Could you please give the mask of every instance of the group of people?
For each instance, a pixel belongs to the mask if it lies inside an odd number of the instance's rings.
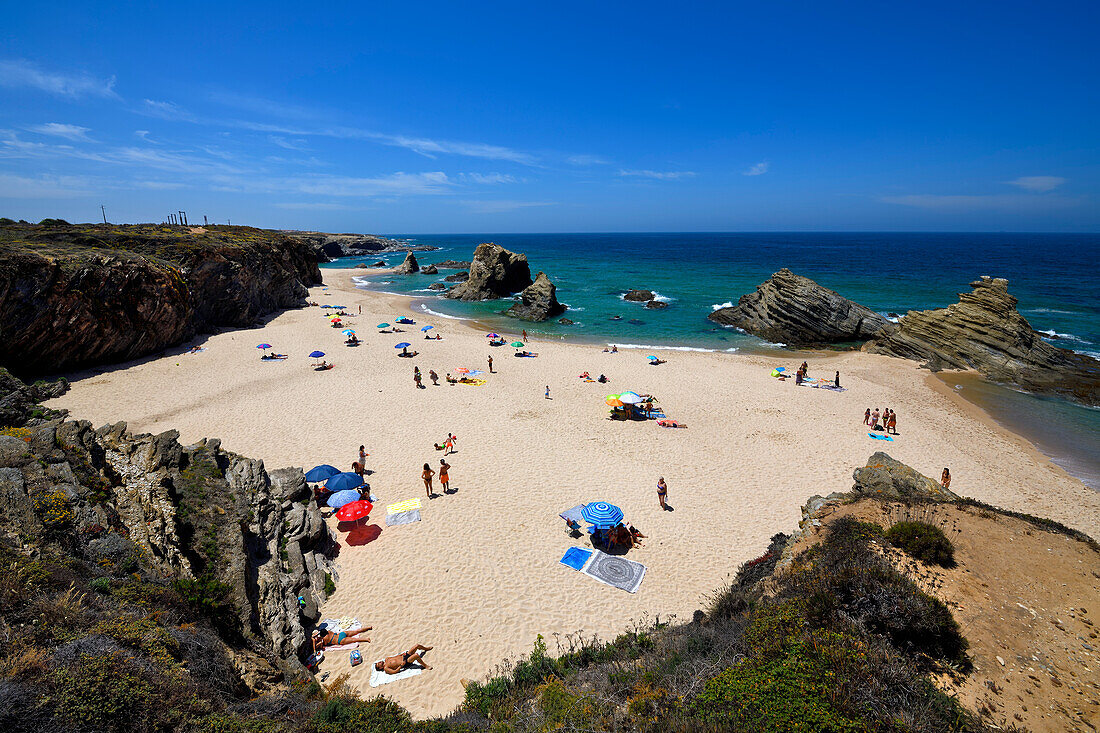
[[[323,626],[312,631],[312,643],[315,657],[319,656],[326,647],[362,643],[369,643],[372,639],[360,635],[374,628],[370,626],[343,631],[333,632]],[[389,675],[397,674],[415,664],[427,670],[433,669],[422,658],[421,654],[434,648],[420,644],[415,644],[408,651],[376,661],[374,668]]]
[[[423,464],[422,479],[426,488],[427,499],[435,498],[432,483],[436,472],[431,467],[429,463]],[[451,494],[449,483],[449,470],[451,466],[447,462],[445,458],[441,458],[438,476],[444,494]]]
[[[864,424],[877,431],[883,431],[889,434],[897,435],[896,426],[896,413],[887,407],[882,410],[867,408],[865,412]]]

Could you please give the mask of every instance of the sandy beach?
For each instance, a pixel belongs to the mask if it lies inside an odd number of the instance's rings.
[[[879,449],[935,478],[949,465],[955,492],[1010,509],[1048,517],[1097,537],[1100,533],[1100,496],[911,362],[857,352],[809,358],[811,376],[827,376],[839,369],[845,393],[796,386],[770,377],[772,366],[796,367],[803,357],[626,350],[604,354],[599,347],[536,340],[528,346],[539,358],[513,359],[511,347],[489,348],[484,333],[458,321],[407,311],[408,299],[357,290],[350,281],[356,271],[325,270],[328,290],[313,289],[316,301],[345,305],[363,345],[349,349],[318,307],[283,312],[261,329],[226,332],[196,340],[205,350],[191,355],[181,346],[173,354],[72,375],[72,391],[48,404],[99,425],[124,419],[135,433],[179,429],[183,443],[218,436],[227,450],[263,460],[269,469],[329,463],[348,471],[361,443],[367,447],[372,492],[378,499],[370,521],[342,541],[337,592],[322,611],[325,618],[352,616],[374,627],[360,667],[350,668],[346,653],[332,653],[321,667],[333,675],[348,673],[363,695],[385,693],[421,717],[448,713],[462,700],[461,678],[483,679],[499,661],[528,652],[540,633],[553,651],[556,637],[577,633],[612,638],[639,619],[688,618],[745,561],[761,554],[772,534],[794,530],[807,497],[851,488],[851,471]],[[566,548],[586,544],[569,536],[559,512],[596,499],[615,503],[649,539],[627,556],[649,568],[639,591],[630,595],[558,564]],[[662,430],[653,422],[611,422],[603,396],[627,390],[656,395],[668,416],[688,427]],[[368,687],[372,661],[416,643],[435,647],[425,658],[435,669],[379,688]],[[457,452],[449,457],[452,493],[427,500],[420,476],[425,461],[438,471],[441,454],[432,448],[451,432],[457,436]],[[899,435],[890,443],[869,438],[862,417],[869,406],[896,410]],[[385,527],[385,504],[421,497],[421,523]],[[486,370],[489,353],[496,369],[483,386],[448,385],[442,377],[460,367]],[[408,313],[417,321],[402,334],[379,334],[374,326]],[[654,488],[659,475],[666,477],[672,511],[661,511]],[[262,363],[255,345],[266,341],[290,359]],[[336,368],[317,373],[306,355],[318,348]],[[420,355],[399,359],[393,344],[408,340]],[[608,385],[578,379],[583,371],[609,376]],[[425,340],[419,329],[432,324],[443,340]],[[413,385],[413,365],[423,371],[426,390]],[[657,367],[646,364],[650,352],[668,361]],[[426,379],[431,368],[440,375],[440,387]]]

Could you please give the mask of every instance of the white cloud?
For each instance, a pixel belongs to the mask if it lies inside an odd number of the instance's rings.
[[[587,154],[578,154],[567,157],[566,160],[569,164],[577,166],[610,165],[611,161],[600,156]]]
[[[498,173],[490,173],[486,174],[476,173],[466,173],[461,176],[464,179],[480,184],[502,184],[515,183],[516,179],[510,175]]]
[[[308,150],[305,140],[290,140],[284,137],[275,135],[269,135],[268,137],[269,141],[276,145],[285,149],[299,152]]]
[[[625,177],[640,177],[661,180],[674,180],[693,177],[697,174],[691,171],[671,171],[665,172],[649,170],[636,170],[620,169],[617,175]]]
[[[83,72],[69,74],[45,71],[29,61],[18,59],[12,60],[0,61],[0,86],[11,88],[31,88],[64,97],[75,98],[88,96],[106,98],[119,98],[114,89],[115,77],[100,79]]]
[[[74,176],[47,176],[29,177],[0,173],[0,199],[11,198],[27,199],[36,198],[52,199],[61,198],[75,198],[91,195],[95,188],[88,180]]]
[[[44,135],[60,137],[76,142],[94,142],[87,136],[88,128],[75,125],[51,122],[32,126],[25,128],[29,131]]]
[[[138,111],[143,114],[154,117],[170,120],[193,122],[198,122],[198,119],[192,114],[183,108],[173,102],[144,99],[143,105]]]
[[[768,172],[770,167],[770,162],[766,161],[762,161],[752,166],[748,170],[743,171],[743,175],[750,176],[757,176],[762,175]]]
[[[472,213],[483,214],[490,214],[505,213],[524,208],[550,206],[554,205],[557,202],[533,201],[497,200],[487,201],[467,200],[458,202],[468,207]]]
[[[1081,203],[1080,199],[1057,196],[1037,197],[1024,194],[958,195],[912,194],[897,196],[883,196],[878,199],[886,203],[947,212],[964,212],[990,210],[1023,211],[1048,210],[1054,208],[1068,208]]]
[[[1056,188],[1066,182],[1066,178],[1055,176],[1024,176],[1010,181],[1006,181],[1007,184],[1017,186],[1029,191],[1040,192],[1047,192]]]

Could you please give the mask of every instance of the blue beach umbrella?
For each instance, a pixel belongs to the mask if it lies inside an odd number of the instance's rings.
[[[494,339],[499,338],[499,334],[494,333],[490,333],[485,335],[487,336],[485,337]]]
[[[658,360],[658,357],[654,355],[650,355],[646,357],[646,358],[651,361],[655,361]]]
[[[326,464],[321,464],[311,469],[305,473],[305,478],[307,482],[314,483],[320,483],[341,472],[336,467]]]
[[[434,326],[430,325],[428,325],[423,327],[420,329],[423,333],[429,330],[434,328]]]
[[[335,307],[327,304],[319,306],[323,309],[329,309]]]
[[[624,514],[620,508],[607,502],[593,502],[584,506],[581,513],[583,519],[587,522],[599,528],[613,527],[623,520]]]
[[[351,472],[343,472],[330,477],[325,484],[325,488],[332,492],[337,492],[349,489],[353,489],[363,485],[364,481],[359,475]]]
[[[381,323],[377,325],[377,328],[386,328],[390,327],[391,324],[387,323]]]
[[[400,349],[409,347],[411,344],[407,342],[402,342],[395,345],[395,348]]]
[[[349,328],[350,329],[344,329],[341,333],[345,335],[354,335],[355,331]]]
[[[258,344],[256,348],[264,350],[268,349],[273,347],[271,345],[266,343]]]
[[[311,358],[320,358],[325,356],[325,353],[320,351],[314,351],[309,354],[310,359]]]
[[[328,506],[338,509],[349,503],[360,500],[363,498],[358,491],[348,489],[339,491],[329,496],[327,500]]]

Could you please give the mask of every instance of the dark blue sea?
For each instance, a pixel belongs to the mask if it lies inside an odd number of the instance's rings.
[[[571,307],[565,315],[575,324],[525,324],[528,332],[586,342],[615,343],[621,348],[669,347],[722,351],[762,351],[779,347],[709,322],[705,316],[720,305],[733,304],[779,268],[787,267],[885,315],[950,305],[981,274],[1007,278],[1023,315],[1058,346],[1100,357],[1100,234],[831,233],[654,233],[650,234],[521,234],[388,235],[414,244],[438,246],[440,251],[417,253],[422,265],[447,259],[469,260],[478,242],[491,241],[527,255],[532,271],[544,270],[558,288],[558,299]],[[1024,433],[1059,463],[1100,491],[1100,411],[1007,390],[966,389],[959,390],[1013,429]],[[417,307],[448,316],[475,319],[515,331],[519,323],[499,314],[510,302],[463,303],[443,299],[427,287],[453,271],[393,278],[374,276],[367,270],[362,287],[418,296]],[[654,290],[670,307],[656,311],[620,299],[631,288]],[[345,268],[380,258],[345,258],[325,266]],[[390,266],[400,263],[403,253],[382,256]]]

